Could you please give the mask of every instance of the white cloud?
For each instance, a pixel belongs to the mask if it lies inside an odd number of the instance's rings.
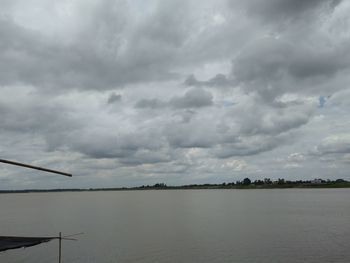
[[[248,165],[247,164],[244,160],[230,160],[224,163],[223,167],[226,167],[233,170],[234,171],[241,171],[246,169]]]

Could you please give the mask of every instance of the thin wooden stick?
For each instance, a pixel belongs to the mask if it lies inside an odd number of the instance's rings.
[[[62,239],[61,232],[59,232],[59,263],[61,263],[61,243]]]
[[[65,176],[72,177],[72,174],[49,169],[36,166],[25,164],[17,162],[1,159],[0,158],[0,162],[8,164],[15,165],[28,168],[39,170],[52,173],[60,174]]]

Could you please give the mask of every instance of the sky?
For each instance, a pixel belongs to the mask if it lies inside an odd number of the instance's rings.
[[[350,0],[253,0],[249,1],[227,0],[72,0],[1,0],[0,8],[0,158],[18,161],[73,173],[73,179],[0,164],[0,189],[69,188],[138,186],[163,182],[169,185],[233,182],[248,177],[254,180],[263,178],[297,180],[350,178]]]

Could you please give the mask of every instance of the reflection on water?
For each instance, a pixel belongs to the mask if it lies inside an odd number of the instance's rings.
[[[283,190],[189,190],[102,192],[52,193],[13,194],[0,195],[0,235],[26,235],[30,236],[55,235],[60,231],[66,234],[84,232],[77,242],[67,241],[63,243],[63,262],[201,262],[350,262],[350,189],[287,189]],[[0,254],[0,262],[14,263],[19,262],[39,263],[57,262],[58,243],[54,241],[33,248],[14,250]]]

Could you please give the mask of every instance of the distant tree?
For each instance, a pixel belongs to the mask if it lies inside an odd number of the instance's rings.
[[[248,178],[244,178],[243,181],[243,185],[250,185],[251,184],[251,180]]]
[[[285,180],[283,178],[279,178],[277,184],[278,184],[280,185],[285,184]]]
[[[338,183],[342,183],[347,182],[343,179],[336,179],[335,182]]]
[[[264,178],[264,184],[272,184],[272,182],[270,178]]]
[[[263,185],[264,183],[264,181],[260,180],[255,180],[254,183],[256,185]]]
[[[166,188],[167,187],[165,183],[157,183],[152,187],[157,188]]]

